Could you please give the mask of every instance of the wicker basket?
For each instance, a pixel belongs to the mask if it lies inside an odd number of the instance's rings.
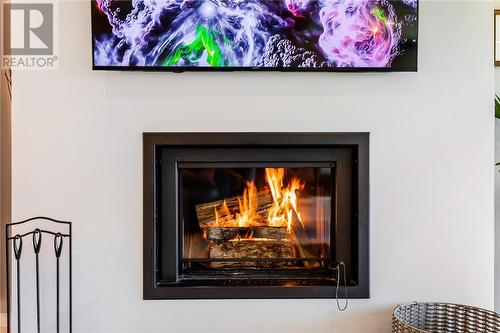
[[[490,311],[474,307],[454,304],[440,303],[415,303],[413,304],[396,306],[393,314],[392,329],[393,333],[401,332],[408,333],[420,332],[453,333],[460,333],[464,332],[471,333],[479,333],[483,332],[492,333],[500,333],[500,314]]]

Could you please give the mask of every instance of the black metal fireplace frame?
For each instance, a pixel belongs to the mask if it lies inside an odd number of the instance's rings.
[[[158,226],[162,223],[168,224],[171,232],[169,240],[172,240],[172,236],[178,226],[178,202],[170,200],[167,206],[171,212],[168,219],[160,216],[159,207],[165,204],[158,195],[156,180],[162,167],[159,155],[162,149],[202,148],[234,148],[293,147],[326,149],[350,148],[353,153],[353,172],[352,179],[355,199],[352,223],[356,226],[354,235],[356,247],[355,252],[357,265],[356,270],[356,284],[348,283],[346,296],[342,288],[339,296],[353,298],[369,298],[369,133],[143,133],[144,168],[143,173],[144,202],[143,255],[143,299],[223,299],[246,298],[335,298],[335,283],[328,285],[289,286],[272,284],[255,286],[240,285],[236,286],[225,283],[219,285],[183,284],[176,281],[166,281],[159,278],[159,272],[164,264],[172,271],[178,270],[174,261],[165,262],[158,253],[159,238],[166,236],[160,234]],[[175,257],[180,258],[178,245],[175,240],[167,246],[169,252],[175,253]],[[176,172],[175,167],[164,170],[172,174]]]

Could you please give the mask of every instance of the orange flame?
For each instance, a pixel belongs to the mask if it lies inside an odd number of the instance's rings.
[[[258,212],[259,205],[257,188],[252,180],[247,183],[241,198],[238,198],[238,209],[234,212],[230,211],[225,200],[222,205],[214,208],[215,218],[213,226],[222,227],[243,227],[262,226],[287,227],[287,232],[292,234],[292,228],[295,214],[297,220],[302,224],[301,216],[298,207],[298,203],[297,192],[304,188],[304,184],[300,179],[293,177],[287,186],[283,186],[286,168],[265,168],[266,181],[272,196],[273,202],[267,213],[267,219],[263,219]]]
[[[216,206],[214,209],[215,217],[215,221],[214,226],[225,227],[235,227],[237,226],[234,220],[234,216],[230,211],[227,205],[227,203],[225,199],[222,204],[218,210]]]
[[[247,186],[244,191],[242,199],[238,199],[239,207],[239,213],[236,213],[236,218],[238,221],[238,227],[248,227],[258,225],[258,221],[260,217],[257,212],[258,204],[257,189],[253,181],[250,182],[247,182]]]
[[[286,187],[283,187],[283,181],[285,173],[285,168],[266,168],[266,180],[270,188],[274,202],[268,213],[268,221],[270,226],[282,226],[286,225],[288,233],[292,232],[293,217],[294,213],[299,221],[302,225],[302,221],[300,213],[298,209],[298,200],[296,192],[302,190],[305,184],[299,179],[294,177]]]

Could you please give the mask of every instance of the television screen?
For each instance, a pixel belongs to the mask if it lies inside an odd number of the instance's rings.
[[[418,0],[125,0],[92,0],[93,69],[126,69],[182,71],[187,70],[285,70],[354,71],[417,71]]]

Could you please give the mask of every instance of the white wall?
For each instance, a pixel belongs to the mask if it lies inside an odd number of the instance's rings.
[[[497,166],[496,168],[497,172],[495,176],[495,310],[500,313],[500,168]],[[500,163],[500,119],[495,119],[495,161]],[[495,80],[496,94],[500,96],[500,68],[495,68]]]
[[[495,176],[495,311],[500,312],[500,174],[498,171]],[[500,119],[495,119],[495,161],[500,163]],[[495,93],[500,96],[500,67],[495,67]],[[495,1],[495,9],[500,9],[500,1]],[[500,171],[499,166],[495,169]]]
[[[13,211],[15,219],[41,214],[74,220],[74,324],[76,332],[330,332],[339,333],[390,332],[390,312],[398,302],[437,300],[473,304],[493,309],[494,278],[493,163],[494,124],[492,110],[494,79],[492,67],[492,2],[466,1],[422,1],[420,19],[419,72],[374,74],[194,73],[187,74],[91,72],[89,3],[85,2],[60,3],[60,70],[51,72],[15,72],[13,135]],[[351,301],[348,311],[339,313],[333,300],[142,301],[142,160],[141,135],[144,131],[371,131],[371,299]],[[222,315],[229,319],[223,324],[212,319]]]
[[[11,148],[11,139],[10,135],[11,129],[11,101],[9,84],[7,78],[9,74],[6,70],[0,70],[0,227],[2,231],[5,230],[5,224],[10,222],[10,216],[11,212],[10,205],[11,194],[10,187],[11,182],[10,167],[11,160],[10,156]],[[6,320],[5,313],[7,312],[6,303],[6,279],[4,273],[0,278],[0,328],[6,326]],[[4,241],[4,237],[1,237],[0,242],[1,253],[0,264],[2,268],[5,267]],[[3,36],[0,36],[0,46],[3,42]]]

